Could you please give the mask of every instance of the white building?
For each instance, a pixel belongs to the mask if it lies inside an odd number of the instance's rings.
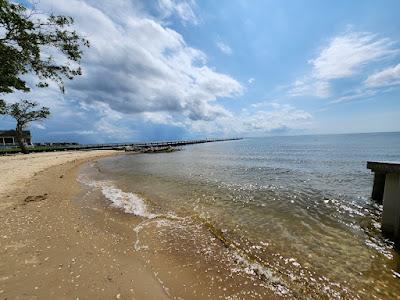
[[[0,129],[0,147],[3,146],[3,147],[12,146],[18,146],[17,137],[16,138],[17,135],[15,130],[7,130],[1,131]],[[33,144],[31,142],[31,135],[30,131],[23,131],[23,139],[25,144],[29,145]]]

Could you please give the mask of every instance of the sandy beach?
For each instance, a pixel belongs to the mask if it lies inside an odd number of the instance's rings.
[[[294,191],[283,194],[279,191],[251,186],[219,184],[203,180],[210,178],[236,179],[229,174],[242,174],[242,169],[227,164],[237,160],[228,155],[224,162],[230,167],[219,173],[219,168],[208,169],[209,162],[218,166],[222,155],[202,159],[203,147],[191,147],[179,152],[154,154],[136,154],[106,151],[58,152],[0,157],[0,219],[0,299],[269,299],[369,298],[368,293],[382,299],[397,299],[398,283],[391,270],[396,268],[398,257],[390,248],[371,247],[366,244],[364,231],[349,231],[346,226],[336,226],[335,220],[331,218],[332,208],[325,206],[334,198],[323,198],[319,192],[303,195]],[[346,211],[335,210],[335,218],[367,225],[366,230],[376,224],[373,208],[369,210],[372,217],[361,215],[369,206],[357,208],[346,202]],[[250,172],[252,182],[274,182],[268,174],[280,174],[256,168]],[[276,178],[276,182],[297,179],[297,173]],[[299,225],[296,214],[311,224],[306,230]],[[309,212],[310,198],[319,210]],[[344,208],[344,204],[332,200],[334,207]],[[316,215],[323,227],[313,222]],[[358,216],[348,215],[347,211],[358,212]],[[326,261],[326,253],[330,253],[331,260]],[[368,232],[379,237],[379,233]]]
[[[4,156],[0,157],[0,164],[2,171],[0,174],[0,198],[9,198],[8,201],[3,199],[0,204],[0,209],[12,205],[15,198],[13,197],[7,197],[7,193],[11,193],[18,189],[24,188],[35,175],[53,166],[64,164],[70,162],[74,162],[112,155],[116,153],[115,151],[103,150],[99,151],[77,151],[71,152],[67,151],[63,152],[57,152],[35,153],[27,155],[20,155]]]
[[[141,242],[158,245],[153,250],[142,253],[136,249],[137,237],[134,232],[140,218],[111,205],[80,184],[77,179],[84,164],[108,156],[121,155],[113,151],[89,151],[77,152],[49,153],[0,157],[0,165],[3,170],[0,179],[2,183],[0,191],[1,201],[0,217],[2,221],[0,228],[0,299],[182,299],[226,298],[230,293],[236,294],[235,299],[244,299],[251,293],[265,299],[274,299],[281,298],[264,288],[264,282],[250,280],[241,273],[233,274],[225,267],[226,261],[219,261],[218,257],[228,250],[204,226],[202,235],[205,240],[194,238],[189,225],[187,235],[183,235],[177,231],[167,228],[163,230],[157,226],[157,218],[154,223],[145,219],[143,224],[148,223],[146,230],[141,233]],[[198,243],[208,243],[207,249],[214,248],[215,256],[198,251]],[[181,245],[171,252],[169,248],[159,249],[168,239],[172,245]],[[162,235],[163,241],[158,240]]]
[[[120,0],[60,0],[56,1],[0,0],[0,300],[21,299],[81,299],[198,300],[349,299],[400,300],[400,59],[400,1],[291,1],[290,5],[282,1]]]
[[[71,201],[81,190],[76,178],[79,167],[84,162],[117,153],[113,151],[87,151],[83,152],[60,152],[0,157],[0,164],[2,171],[0,175],[0,217],[2,221],[0,228],[0,299],[168,299],[161,285],[132,251],[133,235],[126,227],[118,228],[107,223],[101,215],[96,220],[95,224],[84,217],[80,208]]]

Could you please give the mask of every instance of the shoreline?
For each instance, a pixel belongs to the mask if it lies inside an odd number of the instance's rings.
[[[29,162],[29,156],[11,157],[13,161],[21,162],[29,168],[30,179],[14,177],[14,190],[8,189],[5,197],[0,199],[9,204],[0,208],[0,217],[3,221],[0,231],[0,298],[11,299],[27,298],[32,299],[187,299],[222,298],[245,299],[249,295],[264,299],[282,299],[263,282],[252,275],[246,275],[246,271],[232,271],[236,266],[232,259],[236,260],[235,255],[210,229],[206,223],[193,220],[186,222],[186,218],[178,218],[178,223],[168,225],[168,220],[161,215],[153,219],[125,212],[108,201],[99,189],[91,189],[78,180],[83,168],[91,168],[98,159],[112,156],[118,152],[103,153],[99,155],[93,152],[80,157],[58,157],[58,162],[51,159],[57,157],[57,153],[45,155],[41,159],[50,159],[52,166],[41,164],[36,154],[32,158],[35,163]],[[197,245],[203,245],[200,252]]]
[[[59,153],[35,154],[2,158],[0,162],[9,173],[2,172],[7,184],[0,185],[0,216],[2,223],[0,230],[1,247],[0,252],[0,297],[10,299],[20,298],[39,299],[57,298],[74,299],[170,299],[152,273],[135,253],[133,247],[134,236],[127,228],[116,231],[104,221],[101,215],[96,219],[88,220],[80,207],[72,201],[82,193],[82,188],[76,179],[80,167],[86,162],[118,153],[114,151],[105,151],[95,152],[88,151],[76,153]],[[19,167],[18,171],[12,174],[9,166]]]
[[[0,156],[0,164],[1,168],[0,177],[0,210],[14,204],[10,194],[14,194],[20,190],[26,188],[32,181],[35,176],[48,169],[48,168],[72,162],[79,162],[83,163],[88,160],[119,154],[118,151],[110,150],[98,150],[96,151],[72,151],[56,152],[23,154],[19,154],[8,156]]]
[[[268,267],[259,263],[235,246],[224,233],[200,216],[192,213],[188,215],[177,207],[163,207],[163,201],[169,201],[156,193],[143,191],[137,186],[131,186],[135,181],[148,186],[155,192],[158,188],[153,180],[146,178],[132,178],[127,182],[108,180],[113,177],[105,172],[103,164],[118,165],[119,157],[112,157],[86,165],[81,170],[82,180],[91,192],[78,200],[85,205],[87,219],[95,220],[97,214],[117,232],[129,228],[129,234],[135,233],[135,241],[134,246],[135,252],[153,272],[156,279],[161,284],[168,295],[175,299],[281,299],[292,294],[281,283],[280,279],[271,273]],[[121,157],[122,161],[130,156]],[[97,219],[94,224],[99,224]]]

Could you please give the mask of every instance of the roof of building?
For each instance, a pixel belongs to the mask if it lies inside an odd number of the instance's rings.
[[[16,135],[16,131],[14,130],[0,130],[0,137],[15,137]],[[25,137],[30,137],[31,135],[30,131],[28,130],[27,130],[23,131],[24,138]]]

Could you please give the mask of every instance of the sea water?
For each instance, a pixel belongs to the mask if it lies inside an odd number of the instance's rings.
[[[400,297],[400,259],[393,243],[382,235],[380,224],[382,207],[370,199],[374,175],[366,167],[367,160],[400,161],[400,133],[373,133],[369,134],[325,135],[256,138],[188,146],[177,152],[153,154],[129,154],[101,159],[82,171],[81,178],[84,183],[101,191],[105,202],[139,219],[131,231],[136,237],[135,250],[141,252],[155,269],[160,258],[169,263],[157,273],[168,288],[168,279],[171,268],[179,276],[189,270],[208,274],[208,280],[220,281],[218,288],[225,298],[262,298],[270,292],[283,297],[298,298],[395,299]],[[212,296],[211,282],[209,294],[203,295]],[[240,291],[234,287],[242,284]],[[268,290],[267,294],[262,293],[263,289]]]

